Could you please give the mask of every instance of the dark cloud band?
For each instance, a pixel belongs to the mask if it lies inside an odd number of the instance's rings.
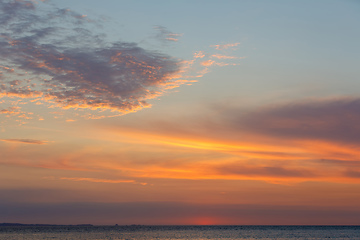
[[[72,203],[29,203],[1,201],[0,210],[2,214],[0,217],[0,221],[17,222],[27,223],[78,224],[90,223],[93,224],[112,224],[117,223],[121,225],[132,224],[145,224],[149,225],[160,224],[192,224],[201,224],[198,219],[208,219],[213,220],[216,224],[219,219],[230,224],[240,224],[246,220],[247,224],[262,225],[307,225],[316,224],[320,222],[331,225],[342,224],[356,225],[359,224],[359,209],[339,208],[328,206],[306,206],[288,206],[237,204],[231,205],[203,204],[191,204],[172,202],[99,203],[84,202]],[[290,220],[289,216],[293,216]]]

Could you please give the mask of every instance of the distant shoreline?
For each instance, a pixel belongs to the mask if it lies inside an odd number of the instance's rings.
[[[64,224],[66,225],[60,224],[30,224],[14,223],[0,223],[0,226],[88,226],[90,227],[95,225],[89,224]]]
[[[0,227],[15,227],[19,226],[30,227],[79,227],[130,227],[178,227],[211,227],[209,226],[216,227],[360,227],[360,225],[180,225],[163,225],[165,224],[158,225],[154,225],[134,224],[130,224],[120,225],[116,224],[110,225],[104,225],[82,224],[34,224],[14,223],[0,223]]]

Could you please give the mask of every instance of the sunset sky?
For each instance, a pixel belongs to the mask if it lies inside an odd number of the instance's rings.
[[[360,0],[228,0],[138,1],[122,0],[0,0],[0,222],[68,224],[263,224],[317,224],[360,224]]]

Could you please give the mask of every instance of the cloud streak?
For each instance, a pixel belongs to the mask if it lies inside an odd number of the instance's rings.
[[[135,180],[117,180],[107,179],[89,178],[74,178],[62,177],[61,180],[78,181],[83,181],[97,183],[135,183]]]
[[[211,56],[212,58],[223,59],[237,59],[240,57],[230,56],[218,54],[215,54]]]
[[[32,144],[36,144],[41,145],[46,144],[49,142],[47,141],[31,139],[0,139],[1,141],[13,143],[17,143]]]
[[[155,26],[154,29],[158,31],[158,35],[157,33],[156,38],[160,40],[161,41],[166,41],[175,42],[179,41],[179,37],[180,37],[183,35],[181,34],[174,33],[170,31],[165,27],[163,26]]]
[[[214,45],[210,46],[216,48],[218,50],[224,50],[233,48],[241,44],[242,43],[238,42],[236,43],[222,44]]]

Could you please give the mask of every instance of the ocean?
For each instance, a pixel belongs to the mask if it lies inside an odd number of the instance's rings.
[[[296,239],[360,239],[360,226],[152,226],[133,225],[129,226],[0,226],[0,240],[7,240],[60,239],[69,240],[92,239],[100,240],[135,239],[145,240],[152,239],[224,239]]]

